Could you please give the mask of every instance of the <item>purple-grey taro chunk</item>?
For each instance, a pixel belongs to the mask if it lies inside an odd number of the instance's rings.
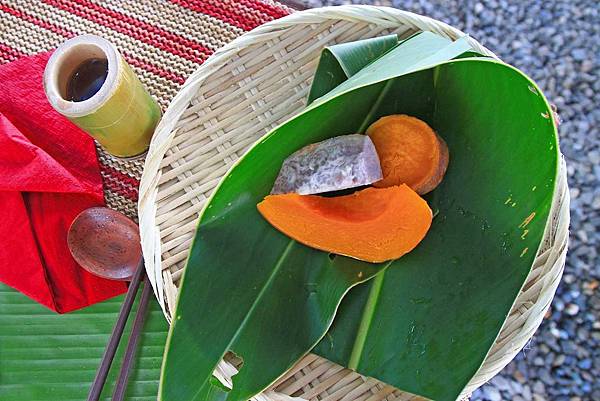
[[[370,184],[382,179],[382,173],[378,156],[375,148],[369,136],[358,134],[352,134],[331,138],[318,143],[308,145],[289,156],[284,162],[270,194],[297,193],[303,195],[320,193],[357,187]]]

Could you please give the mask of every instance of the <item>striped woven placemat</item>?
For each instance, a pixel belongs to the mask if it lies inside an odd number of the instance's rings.
[[[187,77],[216,50],[243,33],[261,24],[289,14],[292,9],[270,0],[142,0],[108,0],[104,1],[84,0],[0,0],[0,64],[15,60],[19,57],[53,49],[68,38],[86,33],[99,35],[115,43],[118,48],[164,111]],[[105,198],[107,205],[137,220],[138,188],[144,162],[143,158],[129,161],[114,158],[97,145],[97,152],[103,181]]]

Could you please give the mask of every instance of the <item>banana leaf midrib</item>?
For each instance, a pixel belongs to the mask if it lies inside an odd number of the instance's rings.
[[[356,370],[362,357],[367,336],[372,323],[375,310],[385,275],[385,270],[384,270],[373,279],[361,318],[355,341],[354,341],[347,368],[357,371]],[[387,269],[392,262],[385,266]]]

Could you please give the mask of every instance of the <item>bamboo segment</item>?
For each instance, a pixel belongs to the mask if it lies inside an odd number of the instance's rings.
[[[92,136],[112,155],[123,158],[137,156],[147,151],[155,128],[162,114],[157,103],[147,92],[138,78],[113,44],[102,38],[94,35],[83,35],[71,39],[60,45],[48,61],[44,76],[44,86],[49,101],[53,108]],[[88,99],[78,102],[67,100],[67,84],[73,73],[83,62],[92,58],[105,59],[108,63],[108,73],[106,79],[98,91]]]

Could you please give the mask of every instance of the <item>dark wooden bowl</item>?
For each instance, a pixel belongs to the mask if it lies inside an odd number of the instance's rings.
[[[93,274],[105,278],[115,280],[130,281],[141,259],[141,246],[138,226],[130,219],[121,213],[104,207],[93,207],[82,212],[75,218],[70,227],[67,240],[70,251],[74,258],[84,269]]]

